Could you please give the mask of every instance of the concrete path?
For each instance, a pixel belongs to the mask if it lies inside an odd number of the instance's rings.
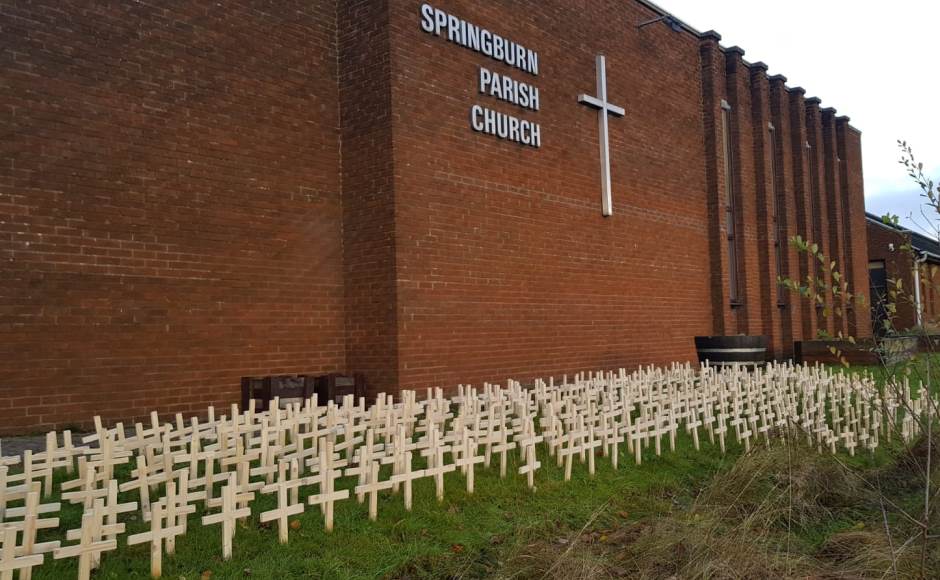
[[[35,453],[45,450],[45,436],[27,436],[25,437],[18,437],[0,438],[0,452],[2,452],[2,456],[11,456],[22,455],[24,451],[31,450]]]

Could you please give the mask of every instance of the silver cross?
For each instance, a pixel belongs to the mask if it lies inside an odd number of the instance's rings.
[[[602,199],[602,215],[606,217],[612,215],[612,204],[608,129],[608,113],[621,117],[625,114],[624,109],[607,102],[607,95],[605,57],[601,55],[596,55],[597,97],[584,94],[579,94],[578,101],[591,107],[598,109],[599,127],[599,140],[601,167]]]

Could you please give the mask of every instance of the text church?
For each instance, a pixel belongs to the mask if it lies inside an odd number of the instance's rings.
[[[0,174],[0,434],[72,424],[96,414],[109,421],[137,418],[155,410],[188,414],[238,401],[241,377],[287,374],[362,374],[371,393],[514,379],[695,360],[695,335],[767,335],[774,358],[791,357],[794,343],[821,330],[871,336],[870,311],[859,306],[840,318],[779,288],[778,276],[803,279],[817,268],[786,243],[794,234],[818,243],[856,291],[867,293],[868,279],[860,133],[834,110],[734,47],[723,46],[716,32],[699,32],[645,0],[434,0],[315,0],[62,4],[56,0],[6,4],[0,11],[4,160]]]

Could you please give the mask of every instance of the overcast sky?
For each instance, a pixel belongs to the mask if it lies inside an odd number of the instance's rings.
[[[786,2],[769,2],[765,0],[654,0],[657,4],[699,31],[713,29],[722,35],[722,46],[740,45],[748,62],[762,61],[769,65],[769,74],[782,74],[788,78],[788,85],[805,87],[807,97],[819,96],[823,107],[836,107],[838,114],[851,116],[851,124],[862,131],[863,155],[867,210],[880,215],[889,212],[902,216],[902,221],[919,208],[918,190],[898,164],[897,139],[904,139],[913,145],[915,154],[935,181],[940,180],[940,81],[938,28],[940,24],[940,2],[925,0],[895,0],[891,2],[868,0],[790,0]]]

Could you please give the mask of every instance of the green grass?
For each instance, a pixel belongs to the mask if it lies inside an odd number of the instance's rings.
[[[511,551],[530,539],[565,534],[582,526],[603,506],[595,521],[599,524],[626,516],[631,520],[654,517],[686,505],[713,475],[731,465],[742,450],[732,443],[725,457],[704,442],[702,452],[695,452],[688,440],[680,437],[676,452],[669,452],[667,443],[660,458],[648,449],[641,466],[636,466],[623,448],[618,471],[613,470],[608,460],[598,457],[595,477],[588,477],[586,465],[575,465],[571,482],[563,482],[563,472],[549,457],[539,456],[543,466],[536,474],[536,490],[529,490],[524,477],[516,475],[517,457],[513,455],[507,479],[499,480],[497,460],[490,469],[478,468],[474,495],[467,495],[464,478],[456,472],[446,475],[444,502],[436,502],[432,480],[417,480],[414,491],[414,509],[406,513],[400,495],[380,493],[378,522],[368,521],[367,506],[357,503],[354,498],[337,503],[334,532],[325,534],[319,508],[314,506],[298,517],[300,529],[290,531],[290,543],[279,545],[276,527],[259,524],[259,512],[275,507],[274,496],[260,495],[252,506],[252,518],[236,530],[233,561],[222,561],[220,526],[201,527],[198,514],[190,515],[188,535],[178,538],[176,555],[163,557],[164,578],[198,578],[207,570],[215,577],[281,578],[285,577],[360,578],[407,576],[480,576],[497,563],[500,552]],[[119,539],[119,550],[105,554],[96,578],[149,578],[149,545],[126,546],[126,537]],[[34,578],[58,578],[74,576],[78,560],[53,560],[48,556],[45,564],[36,570]],[[62,529],[79,527],[81,507],[64,504],[61,515]],[[147,529],[145,523],[128,520],[129,534]],[[61,537],[55,532],[40,533],[40,542]],[[121,494],[121,501],[137,501],[136,493]],[[352,488],[352,478],[343,478],[339,487]]]
[[[276,524],[260,524],[258,514],[275,506],[275,496],[258,494],[249,520],[236,528],[233,560],[226,562],[221,559],[221,528],[200,525],[201,512],[189,517],[189,534],[177,539],[177,554],[163,556],[163,577],[195,579],[209,572],[213,578],[357,578],[490,577],[534,551],[533,546],[550,546],[552,556],[567,549],[563,539],[573,538],[582,530],[640,529],[687,513],[702,490],[728,473],[742,456],[742,448],[730,440],[726,456],[702,434],[702,450],[696,453],[688,437],[680,433],[676,452],[670,451],[664,438],[662,457],[656,457],[651,447],[644,452],[643,464],[638,467],[622,444],[619,469],[613,470],[608,459],[598,456],[596,475],[589,478],[586,465],[575,463],[571,482],[563,482],[563,470],[540,448],[541,469],[536,473],[536,490],[529,490],[524,477],[517,475],[518,455],[512,452],[507,479],[498,478],[498,457],[490,468],[477,467],[475,493],[467,495],[464,478],[458,473],[447,474],[444,502],[436,502],[432,480],[424,479],[415,482],[413,511],[405,512],[400,494],[380,493],[378,522],[369,522],[367,504],[359,504],[354,497],[337,503],[334,532],[325,533],[319,507],[309,507],[297,518],[301,527],[291,530],[289,545],[278,544]],[[845,509],[794,533],[793,543],[810,555],[834,536],[857,527],[861,521],[877,527],[882,513],[869,505],[865,510]],[[119,539],[119,550],[105,554],[95,578],[149,578],[149,545],[126,546],[126,534]],[[840,453],[841,460],[863,471],[874,472],[893,462],[901,450],[896,442],[871,454],[862,453],[852,458]],[[34,572],[35,579],[74,577],[78,560],[54,560],[47,554],[45,564]],[[60,530],[80,527],[81,506],[63,504]],[[892,374],[880,367],[854,367],[840,372],[872,372],[881,384]],[[144,532],[148,527],[135,514],[127,520],[128,533]],[[64,535],[55,529],[40,532],[39,541],[59,539]],[[913,493],[898,500],[915,509],[919,495]],[[353,478],[343,478],[337,487],[353,489]],[[122,503],[139,499],[133,492],[120,495]],[[130,468],[124,465],[117,476],[125,481]],[[926,358],[913,376],[923,375]],[[65,477],[58,473],[56,488]],[[304,503],[309,489],[300,492]],[[930,360],[940,364],[940,356]]]
[[[852,374],[870,374],[878,385],[882,387],[891,380],[899,381],[906,377],[915,390],[929,381],[934,393],[940,392],[940,353],[921,353],[908,362],[891,365],[853,365],[847,368],[841,365],[825,365],[831,370],[838,372],[846,372]]]

